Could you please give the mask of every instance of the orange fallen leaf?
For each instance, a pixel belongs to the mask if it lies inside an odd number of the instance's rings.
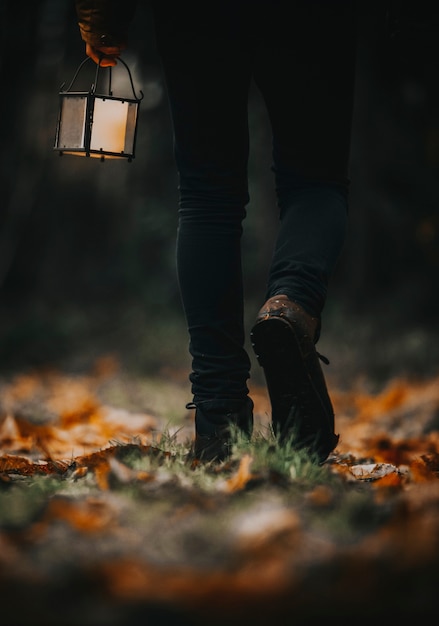
[[[307,500],[314,505],[320,507],[325,507],[331,504],[334,499],[334,495],[333,491],[329,486],[325,485],[318,485],[307,495]]]
[[[90,396],[87,396],[72,409],[66,408],[61,411],[60,416],[60,425],[65,428],[77,423],[86,422],[94,415],[100,415],[100,405],[94,397]]]
[[[438,471],[437,465],[437,461],[435,458],[435,462],[430,462],[430,457],[425,455],[420,458],[414,460],[410,464],[410,470],[413,477],[414,482],[427,482],[433,480],[437,480],[439,476]]]
[[[72,463],[65,461],[41,460],[34,462],[31,461],[25,457],[21,457],[14,455],[4,455],[0,457],[0,473],[5,474],[14,474],[31,476],[35,474],[64,474],[69,468]]]
[[[253,475],[250,471],[250,467],[253,460],[251,456],[247,454],[245,454],[240,461],[239,467],[235,474],[223,483],[223,490],[230,493],[244,489],[247,484],[253,477]]]
[[[78,501],[63,497],[57,496],[49,502],[44,517],[45,522],[50,522],[56,519],[65,521],[78,531],[89,533],[102,531],[106,527],[113,521],[113,514],[107,504],[97,499],[90,498]]]
[[[359,419],[370,419],[370,417],[379,413],[385,413],[402,405],[408,394],[408,386],[406,382],[398,379],[393,381],[379,394],[375,396],[360,394],[356,394],[353,399],[359,412]]]
[[[379,488],[390,487],[400,487],[407,482],[407,476],[400,473],[394,472],[395,473],[390,473],[381,477],[377,478],[373,483],[374,486]]]

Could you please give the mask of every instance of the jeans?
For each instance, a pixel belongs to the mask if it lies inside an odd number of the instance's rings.
[[[249,153],[248,104],[249,88],[253,80],[263,96],[272,128],[272,167],[278,202],[279,223],[265,296],[284,294],[301,305],[313,316],[320,317],[325,303],[329,281],[344,243],[348,210],[349,177],[348,172],[354,86],[356,31],[354,2],[333,0],[222,0],[199,3],[190,0],[179,3],[157,0],[154,7],[157,47],[161,57],[173,127],[175,156],[179,179],[179,218],[176,256],[179,285],[189,333],[192,370],[190,375],[194,403],[207,402],[210,407],[238,407],[247,396],[251,362],[244,347],[243,282],[241,259],[241,236],[249,198],[247,169]]]

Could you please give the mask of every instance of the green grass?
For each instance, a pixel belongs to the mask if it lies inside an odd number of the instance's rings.
[[[251,457],[250,471],[259,482],[266,480],[305,486],[310,490],[316,485],[330,481],[334,478],[328,467],[318,464],[316,457],[304,450],[295,449],[293,441],[282,444],[269,429],[266,433],[255,432],[250,441],[238,431],[231,429],[231,457],[224,462],[193,463],[189,455],[190,441],[180,442],[177,434],[165,429],[153,444],[159,453],[151,455],[140,455],[131,452],[123,461],[135,469],[148,472],[157,472],[163,470],[173,473],[179,480],[184,481],[185,485],[192,485],[206,490],[213,489],[215,485],[236,472],[243,457],[247,455]]]

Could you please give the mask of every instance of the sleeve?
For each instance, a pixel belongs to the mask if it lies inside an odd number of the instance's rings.
[[[137,0],[75,0],[76,12],[81,36],[84,41],[96,48],[103,46],[125,46],[127,42],[129,29],[131,23],[137,6]]]

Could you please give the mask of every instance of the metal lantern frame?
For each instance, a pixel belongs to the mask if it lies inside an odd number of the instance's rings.
[[[125,61],[118,56],[118,61],[126,68],[130,81],[133,97],[117,97],[112,94],[112,67],[102,68],[101,63],[102,57],[97,65],[94,81],[88,91],[72,91],[73,86],[85,64],[92,59],[86,57],[78,67],[67,89],[63,90],[64,82],[61,86],[59,94],[59,108],[54,149],[60,156],[66,154],[90,157],[98,157],[104,162],[105,157],[127,159],[130,163],[135,156],[139,107],[140,103],[143,98],[143,91],[139,98],[136,93],[130,69]],[[123,144],[122,149],[112,149],[112,147],[94,145],[93,126],[97,127],[99,120],[99,111],[110,107],[120,109],[122,116],[119,125],[124,125]],[[96,92],[100,74],[102,70],[108,71],[108,94]]]

